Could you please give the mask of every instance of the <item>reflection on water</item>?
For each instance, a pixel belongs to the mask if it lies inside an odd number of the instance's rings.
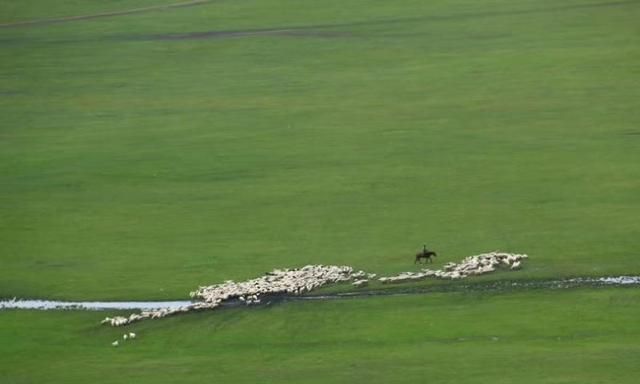
[[[164,308],[176,308],[192,304],[192,301],[153,301],[145,302],[133,301],[111,302],[70,302],[60,301],[38,300],[22,300],[12,299],[14,300],[0,301],[0,309],[26,309],[49,310],[135,310],[133,309],[146,310]]]

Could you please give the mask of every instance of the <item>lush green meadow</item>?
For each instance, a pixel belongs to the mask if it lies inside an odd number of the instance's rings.
[[[140,323],[131,327],[139,337],[114,348],[109,344],[122,335],[123,330],[99,326],[100,313],[50,313],[17,311],[1,313],[0,381],[4,383],[85,383],[90,382],[113,383],[409,383],[423,382],[460,383],[636,383],[639,374],[640,333],[636,322],[640,313],[640,289],[612,289],[608,290],[525,293],[503,295],[453,294],[328,302],[308,302],[262,308],[225,310]]]
[[[607,0],[365,1],[221,0],[196,6],[61,23],[0,27],[0,296],[70,299],[179,299],[200,284],[258,276],[269,269],[314,263],[345,264],[383,274],[413,269],[413,253],[425,242],[440,253],[435,265],[494,249],[530,254],[523,271],[488,277],[521,279],[639,273],[640,195],[640,2]],[[103,314],[0,312],[0,382],[73,382],[130,380],[184,382],[168,372],[229,382],[284,381],[405,381],[432,374],[441,382],[461,382],[459,363],[477,374],[464,379],[483,382],[631,382],[639,332],[633,321],[638,292],[614,291],[522,294],[480,300],[458,295],[285,305],[270,309],[194,315],[135,326],[149,336],[118,350],[108,345],[117,331],[94,325]],[[164,0],[58,1],[0,2],[0,24],[108,12],[172,3]],[[493,343],[484,337],[494,333],[510,335],[506,343]],[[413,332],[429,320],[441,326]],[[631,299],[611,312],[610,301]],[[579,316],[564,311],[576,304]],[[534,360],[536,370],[521,369]],[[545,313],[560,320],[547,323]]]

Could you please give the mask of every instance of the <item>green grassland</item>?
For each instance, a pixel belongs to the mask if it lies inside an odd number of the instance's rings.
[[[435,265],[494,249],[530,254],[523,271],[486,277],[523,279],[639,273],[640,203],[640,2],[607,0],[365,1],[221,0],[197,6],[62,23],[0,28],[0,296],[70,299],[178,299],[200,284],[259,276],[269,269],[314,263],[345,264],[383,274],[413,269],[413,252],[425,242],[440,253]],[[607,323],[607,297],[636,297],[634,291],[579,292],[562,294],[521,294],[478,302],[457,295],[285,305],[265,310],[200,314],[135,326],[154,334],[131,348],[111,349],[109,339],[119,331],[96,328],[95,321],[105,314],[0,312],[0,382],[115,381],[121,368],[127,378],[180,381],[165,375],[171,371],[230,382],[254,382],[258,376],[277,382],[306,380],[391,382],[433,374],[442,382],[461,382],[458,362],[479,375],[466,379],[483,383],[483,370],[496,382],[606,382],[632,382],[632,359],[640,333],[632,321],[633,305],[614,311],[614,323]],[[116,11],[165,3],[149,1],[30,1],[0,3],[0,23]],[[507,324],[508,345],[482,340],[443,342],[467,335],[489,335],[491,315]],[[597,335],[557,343],[552,338],[572,334],[573,325]],[[431,319],[441,324],[436,333],[414,333],[410,328]],[[542,336],[519,335],[522,315]],[[313,320],[313,326],[298,325],[290,339],[285,339],[294,319]],[[353,332],[364,341],[341,344],[332,342]],[[573,304],[580,306],[580,316],[562,315]],[[562,321],[546,323],[545,312],[562,317]],[[537,371],[521,369],[532,359]],[[579,324],[582,317],[600,325]],[[76,361],[88,370],[72,369]]]
[[[520,277],[621,273],[640,269],[637,253],[639,185],[639,109],[637,1],[596,7],[587,2],[411,2],[330,2],[315,6],[285,2],[220,2],[197,7],[46,26],[3,29],[0,163],[3,243],[0,294],[65,298],[179,298],[198,284],[251,277],[275,267],[320,263],[348,264],[378,272],[407,270],[413,251],[425,241],[441,253],[440,262],[495,249],[529,253],[534,261]],[[309,35],[159,40],[159,36],[195,32],[304,27]]]
[[[62,18],[76,18],[80,16],[94,15],[110,13],[118,13],[125,11],[138,10],[142,8],[149,8],[169,4],[176,4],[180,1],[170,2],[159,2],[156,0],[104,0],[100,1],[92,0],[57,0],[52,2],[48,2],[28,0],[29,1],[5,1],[0,4],[0,24],[14,24],[23,23],[32,24],[47,20]]]
[[[640,312],[640,291],[636,289],[610,289],[612,290],[523,293],[502,295],[452,294],[327,302],[310,302],[251,309],[236,309],[182,316],[136,324],[131,327],[139,337],[114,348],[109,343],[121,337],[123,330],[96,325],[101,313],[1,312],[0,379],[3,383],[85,383],[89,382],[116,383],[128,382],[143,383],[410,383],[421,382],[460,383],[635,383],[639,374],[640,334],[636,323]]]

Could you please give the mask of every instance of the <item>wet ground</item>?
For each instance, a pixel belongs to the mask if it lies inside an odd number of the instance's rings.
[[[640,276],[618,276],[614,277],[582,277],[567,279],[531,280],[506,280],[474,283],[460,282],[427,286],[418,286],[404,287],[400,284],[391,285],[376,289],[360,289],[356,291],[325,294],[309,294],[301,296],[280,295],[263,298],[263,303],[268,304],[273,302],[311,300],[328,300],[385,296],[412,295],[445,292],[496,292],[494,293],[547,289],[551,290],[556,289],[614,287],[640,287]],[[122,301],[116,302],[82,301],[77,302],[41,300],[20,300],[15,298],[10,300],[0,300],[0,309],[62,310],[147,310],[163,308],[175,308],[187,306],[194,303],[188,300],[180,301]],[[245,305],[239,301],[230,300],[222,305],[228,307]]]
[[[450,284],[444,284],[429,286],[421,286],[403,287],[401,283],[392,285],[387,288],[370,290],[361,290],[357,291],[324,295],[317,295],[311,294],[303,296],[286,298],[288,300],[311,300],[334,299],[376,296],[410,295],[449,292],[492,292],[496,293],[546,289],[594,288],[607,287],[640,287],[640,276],[619,276],[615,277],[580,277],[568,279],[526,280],[504,280],[488,282],[458,282]]]
[[[192,304],[192,301],[127,301],[111,302],[89,301],[76,302],[64,301],[38,300],[22,300],[17,299],[13,300],[8,300],[0,301],[0,309],[26,309],[49,310],[147,310],[165,308],[176,308]]]

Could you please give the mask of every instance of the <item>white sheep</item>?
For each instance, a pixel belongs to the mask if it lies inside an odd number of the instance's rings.
[[[368,280],[364,279],[360,279],[362,280],[357,280],[352,283],[353,286],[356,287],[363,287],[367,285],[368,285]]]

